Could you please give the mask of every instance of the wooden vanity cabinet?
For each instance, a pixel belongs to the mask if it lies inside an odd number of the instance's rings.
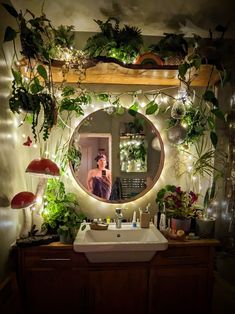
[[[92,314],[96,313],[109,314],[128,314],[132,313],[139,314],[147,314],[146,310],[148,295],[148,269],[144,263],[94,264],[90,264],[86,259],[85,255],[73,252],[72,246],[54,246],[44,246],[19,249],[19,276],[22,293],[24,308],[24,313],[31,314],[63,314]]]
[[[107,269],[104,265],[99,268],[94,268],[89,271],[89,313],[116,314],[128,314],[132,313],[143,314],[147,314],[148,279],[148,271],[146,267],[134,265],[107,266]]]
[[[74,252],[71,245],[64,245],[57,243],[35,247],[17,249],[19,258],[19,281],[23,299],[24,309],[24,314],[63,314],[92,314],[96,313],[109,314],[154,314],[171,313],[178,314],[209,313],[213,274],[213,258],[214,246],[219,242],[213,240],[209,241],[198,241],[198,245],[187,243],[170,243],[168,250],[157,253],[151,262],[143,263],[103,263],[97,264],[89,263],[84,254]]]
[[[214,248],[209,246],[194,246],[188,247],[182,243],[177,245],[179,246],[169,247],[167,251],[157,253],[151,263],[149,281],[149,314],[161,313],[188,314],[204,313],[206,314],[210,313],[210,306],[213,282],[213,256]]]
[[[43,247],[38,247],[19,249],[19,280],[22,293],[24,308],[24,313],[31,314],[53,313],[60,314],[68,313],[76,310],[76,313],[81,314],[87,313],[86,305],[87,307],[87,295],[86,282],[87,278],[86,269],[80,268],[80,265],[87,261],[83,255],[77,255],[75,260],[71,248],[63,247],[65,249],[42,246]]]

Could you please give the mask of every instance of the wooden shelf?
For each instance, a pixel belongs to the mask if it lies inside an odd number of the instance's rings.
[[[145,69],[125,67],[115,63],[110,63],[98,62],[95,66],[87,68],[85,72],[85,78],[81,83],[92,84],[113,84],[146,85],[156,85],[175,86],[179,85],[177,66],[159,66],[158,68],[150,69]],[[219,72],[211,65],[202,65],[191,85],[194,86],[207,86],[210,77],[210,85],[215,85],[219,80]],[[65,76],[67,82],[72,83],[77,83],[79,78],[79,72],[72,68]],[[59,83],[63,82],[63,75],[60,67],[56,66],[53,66],[52,74],[54,82]]]

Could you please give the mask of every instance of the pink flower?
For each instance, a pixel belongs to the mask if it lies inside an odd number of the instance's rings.
[[[176,188],[175,192],[181,194],[181,192],[182,194],[181,187],[176,187]]]
[[[197,201],[198,197],[194,192],[190,191],[189,193],[191,197],[191,204],[195,203]]]

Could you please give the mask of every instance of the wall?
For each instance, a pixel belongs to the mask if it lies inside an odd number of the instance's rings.
[[[0,70],[1,74],[0,79],[0,145],[0,171],[1,175],[0,186],[0,280],[4,278],[9,270],[8,265],[8,257],[10,244],[14,241],[19,231],[18,226],[21,222],[21,218],[19,213],[12,211],[9,207],[9,201],[16,188],[17,187],[12,185],[17,174],[17,166],[18,162],[16,159],[15,150],[14,127],[13,120],[8,108],[8,98],[10,91],[10,69],[6,66],[4,50],[0,48]],[[6,17],[1,7],[0,14],[0,34],[1,42],[3,37],[6,23],[12,24],[11,18]]]
[[[13,48],[12,43],[3,43],[0,50],[0,133],[0,221],[0,281],[5,277],[10,270],[8,260],[9,251],[11,245],[19,235],[23,226],[23,210],[12,210],[9,205],[12,198],[16,193],[26,190],[30,191],[34,191],[36,184],[33,179],[26,175],[24,171],[32,157],[37,155],[37,148],[23,146],[24,138],[29,132],[29,127],[19,127],[22,116],[15,117],[9,110],[9,101],[11,86],[11,67]],[[0,10],[0,42],[3,42],[4,35],[6,26],[16,27],[14,18],[12,17],[1,7]],[[10,4],[10,1],[3,2]]]

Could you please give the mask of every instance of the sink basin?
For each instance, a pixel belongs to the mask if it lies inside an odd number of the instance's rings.
[[[168,246],[168,242],[156,227],[151,223],[149,228],[133,228],[131,223],[122,223],[122,229],[117,229],[115,224],[109,224],[108,230],[90,230],[89,224],[85,223],[80,228],[73,244],[74,252],[84,252],[90,262],[129,262],[148,261],[152,259],[156,251],[166,250]]]

